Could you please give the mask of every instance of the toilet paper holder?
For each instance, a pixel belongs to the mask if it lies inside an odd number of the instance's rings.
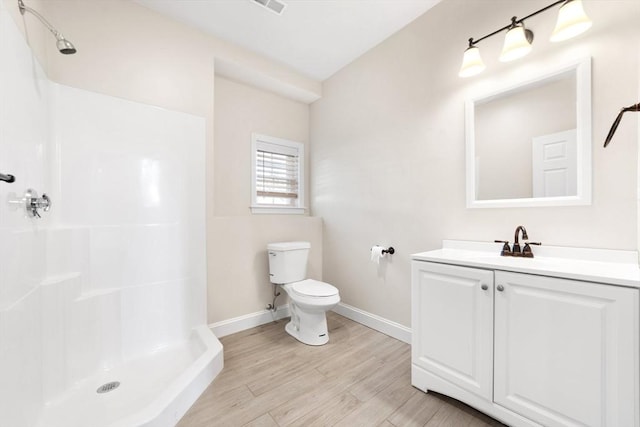
[[[386,254],[387,253],[391,255],[395,253],[395,249],[392,247],[387,248],[389,249],[384,249],[382,250],[382,254]],[[375,245],[378,246],[380,245]],[[370,250],[372,250],[371,248]]]

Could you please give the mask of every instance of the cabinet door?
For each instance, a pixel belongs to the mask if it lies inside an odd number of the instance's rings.
[[[493,285],[493,271],[417,261],[412,261],[412,362],[428,371],[484,398],[491,400],[492,396]]]
[[[637,289],[514,273],[496,272],[495,317],[495,367],[494,402],[546,426],[638,426],[638,315],[639,293]]]

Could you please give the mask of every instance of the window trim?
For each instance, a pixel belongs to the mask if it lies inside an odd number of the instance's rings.
[[[307,210],[305,206],[305,167],[304,144],[298,142],[256,133],[252,133],[251,154],[251,201],[250,208],[252,214],[304,214]],[[280,206],[268,204],[261,204],[257,203],[256,173],[257,151],[260,142],[276,145],[280,145],[297,151],[298,159],[298,199],[297,206]]]

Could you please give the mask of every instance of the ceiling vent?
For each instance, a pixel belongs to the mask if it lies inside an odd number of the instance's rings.
[[[286,7],[285,3],[282,2],[278,0],[251,0],[255,3],[258,4],[279,15],[281,15]]]

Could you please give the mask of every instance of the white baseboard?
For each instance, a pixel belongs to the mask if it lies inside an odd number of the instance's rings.
[[[357,308],[340,302],[333,310],[334,312],[373,329],[406,343],[411,344],[411,329],[407,327],[376,315]]]
[[[242,331],[290,316],[288,303],[277,308],[274,316],[271,311],[265,310],[225,320],[208,325],[216,337],[220,338],[234,333]]]
[[[411,343],[411,329],[407,327],[344,303],[339,303],[333,310],[334,312],[394,338],[409,344]],[[218,338],[242,331],[290,316],[289,305],[287,304],[277,308],[274,317],[270,310],[264,310],[210,324],[209,327]]]

